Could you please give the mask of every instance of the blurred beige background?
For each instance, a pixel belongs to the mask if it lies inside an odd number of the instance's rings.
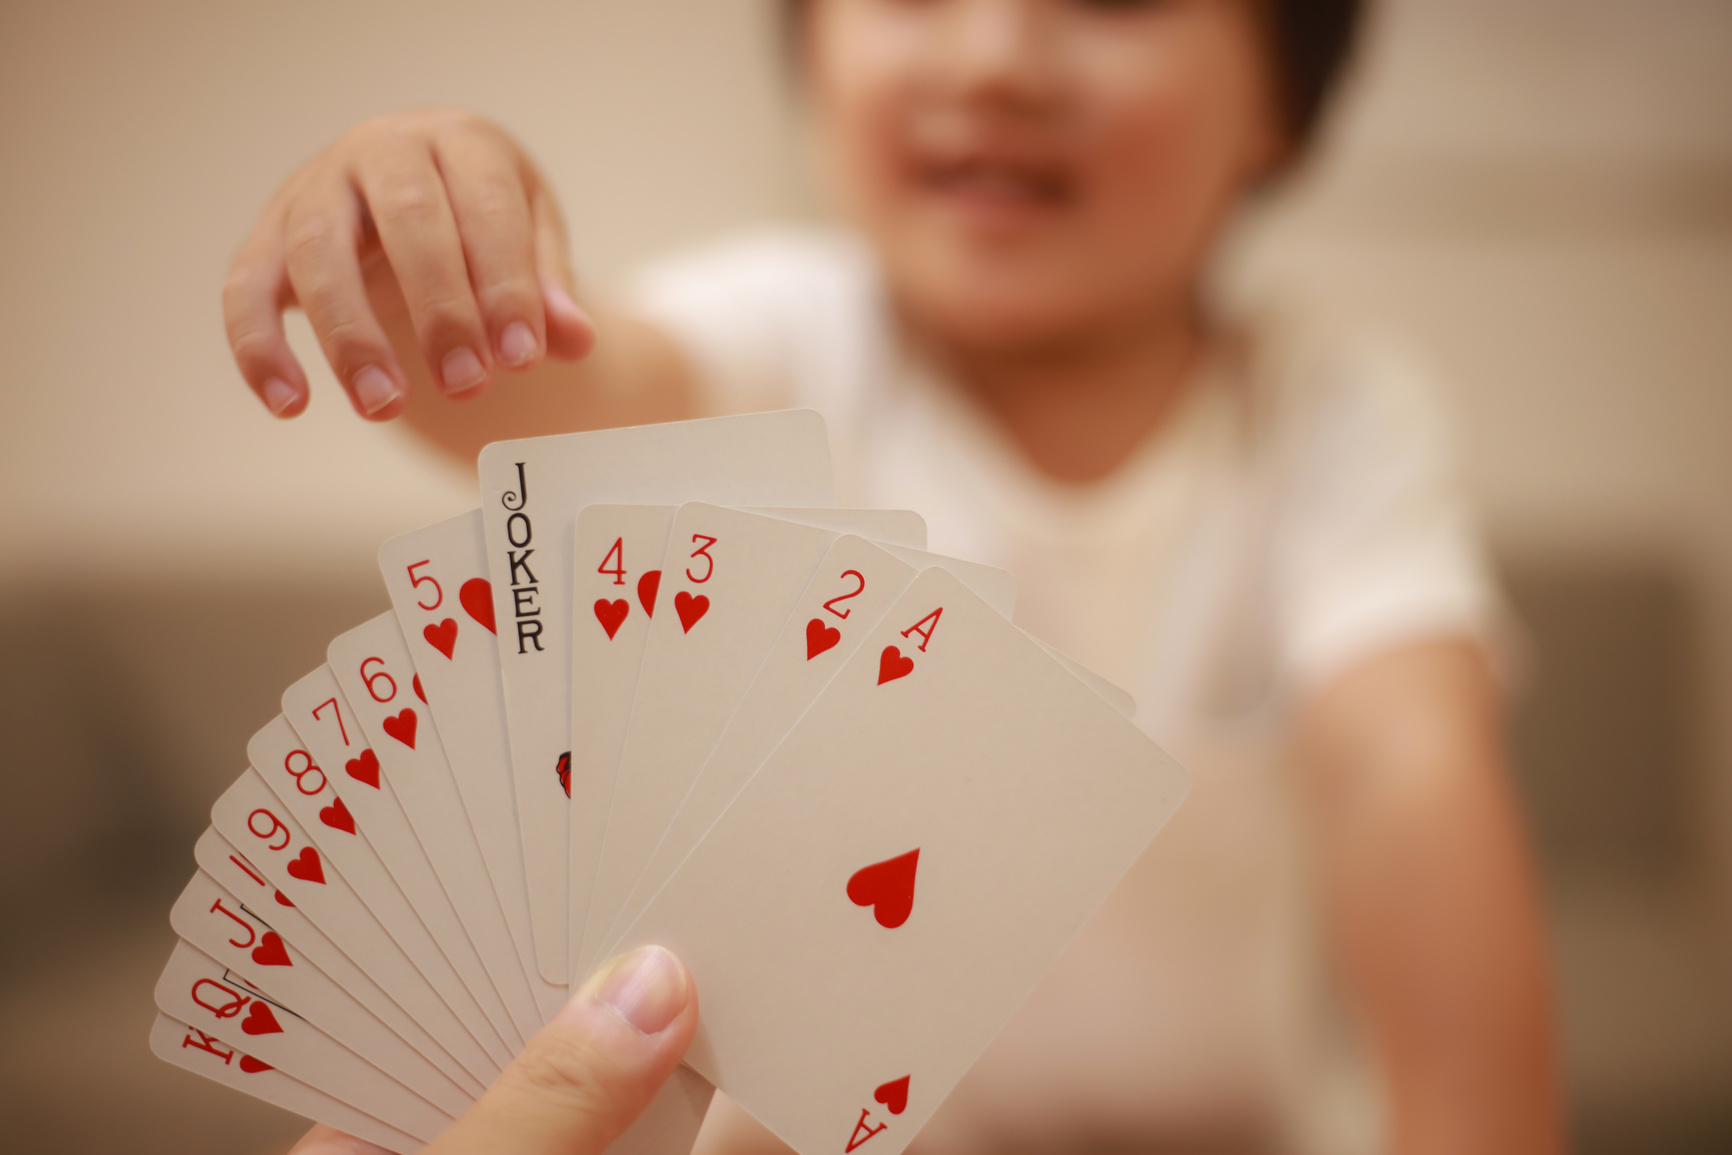
[[[242,765],[244,738],[273,714],[279,688],[320,661],[327,637],[385,604],[374,583],[373,550],[386,536],[467,507],[470,481],[393,431],[360,424],[319,367],[311,414],[287,425],[268,418],[229,367],[216,301],[225,263],[266,198],[299,161],[365,116],[422,103],[465,106],[497,118],[529,144],[563,194],[585,276],[606,284],[649,255],[755,221],[813,213],[768,0],[526,0],[271,4],[62,2],[0,5],[0,796],[0,1115],[21,1149],[265,1151],[295,1132],[295,1120],[154,1062],[144,1049],[153,977],[172,940],[165,919],[211,799]],[[1431,355],[1451,382],[1476,494],[1537,655],[1535,685],[1514,720],[1524,788],[1543,852],[1562,983],[1572,1107],[1584,1151],[1732,1151],[1732,309],[1732,6],[1721,0],[1388,0],[1326,155],[1288,201],[1246,230],[1227,275],[1249,291],[1295,287],[1402,330]]]

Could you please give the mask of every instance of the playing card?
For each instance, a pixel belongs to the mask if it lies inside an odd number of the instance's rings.
[[[215,1037],[158,1012],[149,1037],[153,1053],[173,1065],[231,1087],[250,1096],[353,1135],[401,1155],[407,1155],[423,1146],[418,1139],[303,1083]]]
[[[703,996],[703,1016],[687,1061],[803,1154],[899,1154],[1177,805],[1188,787],[1183,771],[1122,716],[950,574],[934,567],[917,576],[622,939],[624,946],[660,942],[686,961]]]
[[[831,531],[695,501],[681,506],[674,518],[664,558],[658,612],[649,622],[640,671],[616,774],[612,800],[590,896],[580,966],[585,973],[598,962],[597,951],[629,891],[789,613],[836,534]]]
[[[252,908],[201,870],[192,877],[171,911],[170,923],[181,938],[223,965],[246,983],[296,1010],[331,1038],[450,1116],[459,1114],[474,1099],[322,972],[293,942],[264,920],[272,911]]]
[[[437,1136],[452,1118],[340,1045],[281,1001],[247,984],[220,963],[183,941],[178,942],[154,989],[158,1009],[169,1016],[204,1031],[303,1082],[425,1142]]]
[[[195,858],[201,870],[254,911],[268,911],[271,924],[296,950],[414,1051],[472,1098],[481,1095],[485,1085],[462,1067],[452,1055],[282,894],[268,882],[260,870],[212,828],[207,828],[195,845]],[[461,1031],[449,1011],[441,1008],[452,1029]],[[426,998],[434,999],[429,987]]]
[[[510,1056],[496,1061],[489,1049],[500,1047],[496,1036],[485,1043],[477,1035],[487,1024],[471,1002],[467,1018],[442,997],[447,990],[460,1000],[463,990],[429,939],[419,941],[416,958],[406,951],[356,893],[343,874],[308,838],[306,830],[255,770],[249,769],[212,806],[212,826],[229,844],[244,848],[248,859],[284,897],[435,1038],[470,1074],[484,1084],[490,1083]]]
[[[619,932],[659,888],[885,612],[917,574],[917,566],[858,536],[848,535],[835,539],[786,619],[751,684],[681,800],[614,921],[596,947],[598,953],[609,952]],[[1005,571],[972,565],[963,571],[982,580],[980,593],[1002,613],[1010,612],[1015,588]],[[939,561],[933,555],[901,550],[909,559]]]
[[[271,742],[269,749],[249,744],[249,759],[318,844],[331,852],[339,871],[500,1066],[521,1048],[523,1040],[488,975],[405,812],[394,781],[368,738],[328,664],[292,684],[281,697],[293,737],[268,729],[255,736],[254,743]],[[272,767],[299,765],[304,757],[331,772],[322,776],[342,799],[356,836],[335,830],[323,812],[309,816],[310,803]],[[297,759],[295,748],[307,752]]]
[[[925,550],[927,540],[927,529],[924,519],[915,511],[905,510],[823,507],[790,508],[786,507],[747,507],[746,511],[841,533],[852,533],[882,544]]]
[[[394,613],[388,612],[336,637],[326,650],[330,667],[394,790],[445,892],[522,1040],[534,1035],[543,1020],[504,918],[438,732],[429,717],[425,694]]]
[[[487,870],[544,1023],[567,999],[567,985],[542,978],[536,958],[510,759],[498,650],[494,642],[495,621],[481,516],[479,509],[387,541],[379,551],[380,568],[417,670]]]
[[[500,442],[485,447],[477,461],[526,879],[539,969],[550,983],[567,979],[568,806],[559,771],[569,752],[569,642],[574,520],[582,507],[599,502],[677,503],[696,498],[740,505],[828,506],[834,503],[827,438],[821,417],[810,411],[788,411]]]
[[[594,504],[579,512],[574,525],[573,605],[572,610],[568,852],[570,909],[568,958],[575,965],[583,956],[581,949],[594,877],[598,866],[620,757],[650,623],[658,603],[664,551],[677,507],[669,505]]]
[[[662,578],[662,559],[677,506],[595,504],[584,509],[575,520],[571,654],[570,825],[569,840],[570,954],[575,966],[589,958],[581,947],[602,846],[646,640]],[[827,530],[873,535],[884,534],[897,541],[925,540],[924,521],[911,512],[849,509],[755,510],[759,514]]]
[[[481,1095],[482,1085],[461,1071],[435,1042],[340,951],[252,864],[213,829],[207,829],[194,850],[201,869],[237,896],[252,895],[254,909],[268,909],[296,966],[303,954],[436,1067],[457,1071],[453,1078],[472,1097]],[[708,1107],[714,1088],[699,1075],[682,1065],[657,1094],[644,1112],[609,1149],[611,1155],[657,1155],[690,1150]],[[329,1112],[320,1101],[328,1097],[305,1087],[305,1094],[270,1100],[312,1118],[366,1138],[379,1132],[363,1130],[355,1120],[364,1118],[342,1103],[342,1112]],[[221,1079],[221,1073],[201,1070],[218,1062],[223,1046],[213,1038],[205,1039],[218,1049],[207,1052],[213,1057],[197,1064],[171,1060]],[[234,1082],[238,1075],[223,1080],[251,1092],[251,1084]],[[266,1068],[255,1060],[238,1074]]]
[[[636,916],[821,690],[918,570],[907,562],[943,566],[1007,618],[1014,604],[1014,581],[1003,570],[913,550],[897,549],[895,555],[856,536],[838,538],[788,619],[748,691],[691,785],[597,952],[604,955],[613,953],[620,929]],[[1035,638],[1039,646],[1128,718],[1134,714],[1134,703],[1128,694]]]
[[[1026,633],[1031,641],[1104,700],[1123,717],[1130,719],[1135,717],[1137,709],[1133,696],[1127,691],[1094,672],[1042,640]]]

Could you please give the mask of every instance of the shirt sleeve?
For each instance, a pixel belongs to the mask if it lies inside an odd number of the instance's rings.
[[[1284,402],[1292,407],[1294,438],[1283,455],[1288,472],[1273,542],[1275,645],[1283,680],[1293,687],[1315,684],[1366,658],[1406,643],[1440,636],[1465,635],[1481,643],[1502,673],[1510,673],[1514,636],[1497,591],[1462,480],[1451,425],[1435,384],[1400,349],[1372,338],[1361,338],[1313,358]]]
[[[696,369],[708,412],[732,413],[791,407],[817,408],[833,426],[845,419],[853,399],[866,385],[879,340],[876,283],[868,255],[858,241],[844,234],[817,230],[776,229],[750,233],[711,244],[648,266],[635,277],[626,302],[632,311],[662,328],[682,349]]]

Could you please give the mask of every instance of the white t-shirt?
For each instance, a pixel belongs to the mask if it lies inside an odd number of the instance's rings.
[[[719,413],[796,406],[816,408],[829,422],[842,504],[917,509],[928,521],[932,550],[1008,568],[1019,582],[1017,622],[1135,695],[1139,723],[1193,772],[1193,795],[920,1137],[922,1152],[1144,1144],[1158,1140],[1276,1136],[1301,1147],[1370,1142],[1354,1064],[1331,1062],[1333,1022],[1320,1008],[1314,926],[1278,762],[1284,707],[1294,693],[1384,648],[1435,634],[1490,632],[1498,605],[1455,471],[1447,427],[1428,383],[1397,351],[1368,338],[1262,320],[1230,330],[1160,432],[1107,480],[1080,486],[1040,476],[983,413],[900,351],[868,249],[843,233],[787,230],[745,235],[651,267],[636,283],[635,306],[683,345]]]

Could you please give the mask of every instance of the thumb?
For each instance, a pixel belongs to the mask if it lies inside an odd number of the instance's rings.
[[[431,1155],[474,1155],[502,1151],[523,1155],[600,1155],[648,1105],[681,1060],[697,1024],[697,998],[688,972],[669,951],[648,945],[621,957],[590,978],[563,1008],[531,1041],[481,1098],[425,1151]]]

